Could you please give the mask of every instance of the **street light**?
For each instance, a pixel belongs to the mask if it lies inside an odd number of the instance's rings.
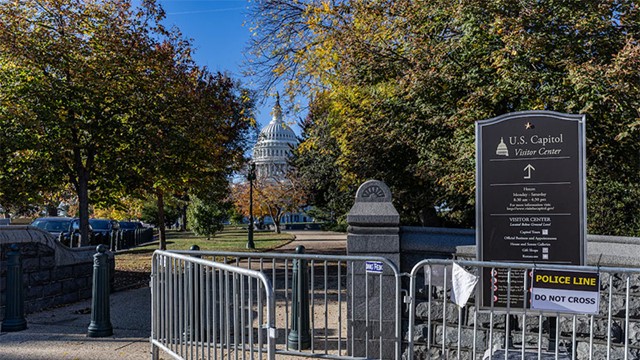
[[[255,169],[256,168],[255,163],[252,162],[250,165],[249,170],[247,177],[249,181],[250,186],[249,203],[249,218],[248,237],[248,241],[246,247],[248,249],[255,249],[255,245],[253,239],[253,221],[254,223],[253,216],[253,182],[256,178]]]

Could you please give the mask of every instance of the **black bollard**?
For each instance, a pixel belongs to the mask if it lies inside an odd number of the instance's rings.
[[[125,245],[125,248],[128,249],[132,247],[132,244],[133,232],[129,231],[119,230],[122,231]]]
[[[21,331],[27,328],[27,323],[24,314],[24,293],[21,257],[18,244],[11,244],[10,250],[7,254],[7,265],[5,318],[2,324],[2,331],[7,332]]]
[[[310,328],[309,305],[309,301],[308,268],[306,260],[293,260],[292,283],[292,302],[291,325],[291,329],[288,335],[288,347],[295,350],[302,350],[310,348]],[[296,248],[296,253],[303,254],[305,249],[303,245]]]
[[[122,250],[123,246],[122,245],[122,235],[120,231],[114,231],[114,232],[116,236],[116,249],[118,250]]]
[[[110,295],[109,270],[108,256],[106,253],[107,248],[103,243],[96,247],[97,252],[94,257],[92,300],[91,322],[88,328],[87,337],[107,337],[113,335],[113,329],[110,320],[110,306],[109,299]]]
[[[110,251],[114,252],[118,250],[118,245],[117,241],[118,241],[117,237],[117,233],[115,231],[110,231],[108,234],[109,239],[110,237]]]

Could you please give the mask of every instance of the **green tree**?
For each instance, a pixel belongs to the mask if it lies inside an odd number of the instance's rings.
[[[336,140],[332,135],[330,131],[328,102],[323,99],[325,98],[322,94],[311,102],[308,115],[301,125],[302,132],[299,146],[294,150],[291,162],[292,167],[297,170],[301,190],[306,196],[309,205],[313,206],[307,213],[317,220],[332,223],[343,221],[353,202],[355,191],[343,177],[340,167],[337,162],[340,156],[340,149]]]
[[[159,216],[159,212],[155,198],[151,198],[143,202],[141,210],[140,218],[143,222],[151,224],[159,228],[163,220],[165,227],[170,227],[177,222],[180,217],[180,204],[172,198],[169,198],[168,201],[164,202],[163,215],[163,219],[161,220]]]
[[[253,104],[247,91],[236,81],[221,73],[211,74],[207,70],[195,67],[187,57],[182,62],[174,56],[165,56],[166,65],[157,68],[168,73],[164,76],[158,76],[159,79],[174,77],[178,78],[160,89],[156,95],[148,97],[152,111],[142,120],[144,125],[138,135],[139,141],[134,148],[138,164],[135,175],[136,189],[155,197],[158,209],[163,209],[166,196],[204,195],[215,190],[219,192],[226,190],[229,176],[241,166],[250,131],[255,125],[252,115]],[[164,221],[159,221],[160,249],[165,247]],[[155,96],[166,99],[160,103],[153,100]],[[164,215],[159,211],[160,220]]]
[[[112,204],[123,191],[126,173],[119,164],[128,148],[127,141],[136,127],[138,86],[145,81],[147,75],[145,63],[157,38],[164,35],[158,24],[163,12],[151,1],[144,1],[138,9],[132,8],[129,0],[81,1],[25,0],[0,2],[0,49],[2,86],[0,90],[2,101],[0,113],[0,126],[22,134],[12,152],[19,151],[20,171],[33,171],[28,162],[34,159],[40,168],[34,172],[45,172],[47,176],[41,185],[51,189],[63,189],[65,183],[71,184],[78,197],[82,240],[86,243],[88,235],[89,196],[98,204]]]
[[[3,144],[9,145],[2,154],[7,176],[0,178],[0,202],[15,203],[38,200],[36,195],[42,192],[55,193],[70,183],[77,194],[83,239],[87,239],[89,203],[105,209],[117,203],[126,195],[141,198],[151,195],[156,198],[160,231],[160,247],[164,248],[165,239],[163,215],[165,197],[181,196],[202,191],[213,183],[226,185],[227,177],[242,164],[248,131],[254,125],[250,95],[234,80],[223,74],[213,74],[195,65],[190,56],[193,47],[176,29],[168,30],[160,25],[165,13],[153,0],[143,1],[139,8],[133,8],[129,0],[16,1],[0,2],[0,79],[4,80],[0,92],[0,128],[7,129],[5,133],[21,133]],[[18,194],[9,195],[9,180],[9,176],[20,181]]]
[[[222,231],[224,228],[223,222],[227,219],[229,210],[231,206],[227,203],[216,201],[208,201],[196,197],[192,197],[191,203],[188,209],[187,215],[189,219],[190,229],[198,235],[207,236],[207,240],[214,236],[216,232]]]
[[[640,194],[640,155],[638,110],[640,106],[640,44],[640,8],[632,1],[517,2],[501,0],[460,2],[395,0],[369,1],[283,1],[258,1],[253,14],[256,36],[254,40],[255,61],[272,82],[283,80],[293,94],[301,87],[317,93],[327,91],[330,102],[328,123],[340,149],[337,163],[345,179],[354,185],[373,177],[389,183],[404,222],[428,224],[437,223],[472,226],[474,221],[475,121],[515,111],[540,109],[587,114],[588,203],[590,232],[638,234],[640,230],[636,221],[628,221],[629,214],[640,215],[640,205],[632,199]],[[609,211],[606,199],[616,199],[618,211]]]

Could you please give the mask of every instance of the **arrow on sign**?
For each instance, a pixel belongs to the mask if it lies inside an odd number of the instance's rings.
[[[531,173],[533,169],[534,172],[535,168],[530,164],[528,164],[524,169],[524,171],[527,171],[527,175],[524,176],[524,179],[530,179],[531,177]]]

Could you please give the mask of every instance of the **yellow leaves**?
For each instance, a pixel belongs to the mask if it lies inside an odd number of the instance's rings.
[[[328,0],[324,0],[322,3],[322,6],[325,13],[330,13],[331,11],[331,5],[329,1]]]

